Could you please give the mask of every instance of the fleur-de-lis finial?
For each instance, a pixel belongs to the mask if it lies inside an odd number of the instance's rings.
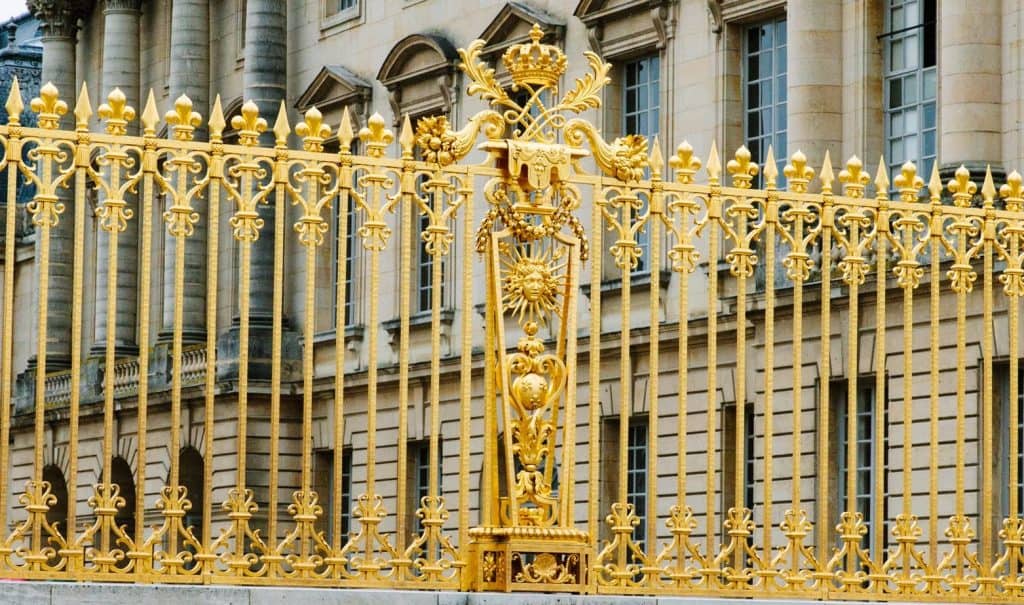
[[[900,173],[895,177],[894,182],[895,186],[900,192],[900,197],[901,201],[910,202],[915,202],[919,200],[919,194],[920,190],[924,185],[923,179],[917,175],[917,167],[913,162],[907,161],[902,165]]]
[[[1014,170],[1007,177],[1006,183],[1000,189],[1000,196],[1005,200],[1006,210],[1018,212],[1022,210],[1022,206],[1024,206],[1024,179],[1020,173]]]
[[[686,184],[694,183],[694,175],[701,168],[702,164],[700,159],[694,155],[694,149],[685,139],[677,148],[675,155],[670,158],[669,164],[675,171],[677,183]]]
[[[986,167],[986,173],[981,190],[983,202],[983,208],[994,208],[994,200],[998,190],[995,188],[994,181],[990,165]]]
[[[863,171],[863,163],[855,154],[847,161],[845,169],[840,172],[838,177],[840,182],[844,184],[844,194],[849,197],[856,198],[863,198],[865,189],[870,181],[870,177],[867,173]]]
[[[726,166],[727,170],[733,177],[733,186],[742,189],[746,189],[750,188],[753,177],[758,174],[759,168],[757,164],[751,161],[751,152],[742,144],[735,154],[735,159],[729,161]]]
[[[359,135],[361,141],[366,145],[367,153],[370,157],[378,158],[383,157],[387,147],[394,141],[394,136],[391,130],[386,128],[386,123],[383,117],[378,113],[374,113],[369,119],[367,125],[360,130]]]
[[[220,95],[218,94],[215,98],[208,123],[210,134],[210,141],[216,143],[222,142],[222,134],[226,124],[221,105]]]
[[[826,150],[821,171],[819,178],[821,182],[821,187],[822,193],[831,194],[833,191],[834,174],[829,151]]]
[[[775,156],[773,146],[769,145],[764,164],[763,173],[765,177],[765,189],[775,189],[777,184],[777,178],[779,173]]]
[[[193,139],[195,128],[201,124],[202,116],[197,112],[193,111],[193,103],[190,98],[183,94],[175,100],[174,111],[168,111],[165,115],[166,122],[172,126],[174,138],[177,140],[188,141]]]
[[[17,77],[15,76],[12,81],[11,86],[5,106],[8,116],[8,124],[12,125],[16,125],[20,124],[20,115],[24,108],[24,104],[21,96],[20,87]]]
[[[127,124],[136,117],[135,109],[128,105],[125,94],[119,88],[116,88],[108,94],[107,103],[102,104],[98,109],[98,113],[101,118],[107,121],[106,128],[107,133],[113,135],[124,135],[127,131]]]
[[[351,153],[351,143],[354,138],[354,132],[348,108],[347,105],[343,110],[341,119],[337,133],[339,145],[339,152],[343,154],[347,154]]]
[[[89,120],[93,113],[86,83],[83,82],[74,110],[74,114],[76,119],[76,130],[80,132],[87,132],[89,129]]]
[[[38,124],[40,128],[49,129],[54,129],[58,128],[60,117],[67,113],[68,107],[66,103],[58,98],[58,90],[51,82],[47,82],[40,90],[39,97],[33,98],[30,103],[31,109],[38,114]]]
[[[323,117],[320,111],[316,107],[312,107],[306,111],[303,121],[296,125],[295,131],[298,136],[303,137],[303,148],[308,151],[314,151],[319,152],[323,150],[323,142],[331,133],[331,129],[328,125],[323,123]]]
[[[956,171],[953,179],[948,181],[947,188],[953,195],[953,200],[955,206],[962,207],[970,207],[972,198],[978,191],[977,184],[970,180],[970,172],[965,166],[961,165]]]
[[[790,191],[798,193],[806,193],[809,182],[814,178],[815,172],[813,168],[807,165],[807,159],[805,154],[801,150],[797,150],[790,158],[790,163],[784,167],[784,173],[788,181]]]
[[[259,110],[257,106],[253,101],[249,100],[243,104],[240,115],[232,117],[231,122],[231,126],[238,131],[239,144],[247,146],[253,146],[257,144],[259,135],[267,130],[267,123],[265,119],[259,116]]]

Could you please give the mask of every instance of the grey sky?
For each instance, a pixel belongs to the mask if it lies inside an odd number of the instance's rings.
[[[0,22],[5,22],[11,17],[20,15],[27,12],[26,4],[25,0],[0,0]]]

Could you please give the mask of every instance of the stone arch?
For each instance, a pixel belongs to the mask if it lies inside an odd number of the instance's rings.
[[[50,484],[51,494],[56,497],[56,501],[48,510],[46,514],[46,521],[52,525],[60,524],[58,528],[61,533],[66,535],[66,524],[68,517],[69,504],[68,499],[68,485],[62,468],[56,464],[50,463],[43,468],[42,479]]]
[[[387,55],[376,78],[387,88],[395,123],[398,124],[404,115],[417,116],[428,114],[442,114],[451,115],[455,98],[457,52],[453,44],[445,38],[434,34],[413,34],[399,41]]]
[[[202,528],[202,516],[205,503],[203,490],[205,462],[201,453],[193,445],[187,445],[181,449],[179,456],[180,480],[180,485],[186,488],[188,499],[192,506],[186,513],[183,521],[185,526],[191,526],[193,534],[199,541],[203,541]]]
[[[135,527],[136,488],[134,474],[128,461],[123,456],[116,456],[111,461],[111,482],[119,486],[119,492],[125,503],[124,507],[118,509],[115,519],[116,525],[123,525],[128,536],[134,537]]]

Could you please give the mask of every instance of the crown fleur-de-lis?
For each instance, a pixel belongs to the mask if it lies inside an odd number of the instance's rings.
[[[20,86],[16,75],[12,81],[11,87],[5,105],[8,116],[8,125],[16,125],[20,124],[20,115],[24,108],[24,105],[20,90]]]
[[[384,156],[387,146],[391,144],[394,140],[394,135],[392,131],[386,128],[386,123],[383,117],[378,113],[374,113],[369,119],[366,126],[361,129],[359,133],[360,140],[366,145],[367,153],[370,157],[379,158]]]
[[[1007,176],[1006,183],[1000,187],[1000,196],[1005,200],[1006,210],[1018,212],[1022,210],[1022,206],[1024,206],[1024,179],[1020,173],[1014,170]]]
[[[953,200],[955,206],[962,207],[970,207],[973,196],[977,193],[978,188],[976,183],[970,180],[970,172],[965,166],[961,165],[956,171],[953,179],[949,180],[947,184],[947,188],[953,195]]]
[[[870,177],[867,173],[863,171],[863,162],[855,155],[850,157],[846,164],[846,168],[840,172],[838,177],[840,182],[844,184],[844,195],[853,198],[863,198],[865,189],[870,181]]]
[[[305,112],[304,120],[296,125],[295,132],[298,136],[303,137],[303,148],[308,151],[314,151],[319,152],[323,150],[323,142],[331,133],[331,129],[328,125],[323,123],[323,117],[320,111],[316,107],[312,107]]]
[[[231,120],[231,126],[238,131],[238,138],[239,144],[247,146],[253,146],[257,144],[259,135],[267,130],[267,121],[263,118],[259,116],[259,110],[256,104],[250,99],[243,104],[240,115],[235,115]]]
[[[174,138],[177,140],[187,141],[192,140],[195,129],[201,124],[202,116],[197,112],[193,111],[193,101],[183,94],[175,100],[174,111],[168,111],[165,115],[166,122],[172,126]]]
[[[814,178],[815,172],[813,168],[807,165],[807,157],[801,150],[797,150],[790,158],[790,163],[784,167],[784,174],[788,180],[789,190],[796,193],[806,193],[809,182]]]
[[[910,202],[915,202],[919,200],[919,193],[924,184],[923,178],[917,175],[917,167],[913,162],[907,161],[901,166],[901,170],[894,180],[894,184],[899,191],[901,201]]]
[[[694,148],[685,140],[677,147],[676,154],[669,159],[669,164],[675,171],[677,182],[683,184],[689,184],[694,182],[694,176],[700,169],[702,165],[701,161],[698,157],[694,155]]]
[[[38,114],[38,124],[40,128],[47,129],[54,129],[58,128],[60,117],[67,113],[68,109],[67,103],[58,98],[58,89],[50,82],[48,82],[40,89],[39,96],[32,99],[30,103],[31,110]]]
[[[127,104],[127,100],[125,94],[120,89],[115,87],[109,94],[107,98],[107,103],[102,104],[98,109],[98,115],[103,119],[107,121],[106,128],[107,133],[113,135],[125,135],[127,131],[127,124],[135,118],[136,114],[135,109]]]
[[[733,186],[737,188],[744,189],[750,188],[753,177],[758,174],[759,168],[757,164],[751,161],[751,152],[742,144],[735,154],[735,159],[729,161],[726,166],[727,170],[733,177]]]

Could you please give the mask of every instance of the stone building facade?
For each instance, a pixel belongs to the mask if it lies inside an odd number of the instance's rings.
[[[893,173],[908,159],[926,176],[936,161],[944,176],[963,163],[979,182],[987,165],[999,176],[1024,165],[1024,9],[1017,0],[546,0],[458,2],[430,0],[29,0],[30,9],[43,25],[42,81],[52,81],[67,100],[87,81],[93,94],[119,87],[138,109],[151,89],[162,109],[186,93],[205,117],[218,93],[229,121],[250,98],[269,120],[283,100],[293,124],[313,105],[335,126],[346,107],[359,129],[377,111],[397,130],[403,116],[446,115],[456,126],[484,106],[466,93],[455,50],[483,37],[490,58],[524,39],[534,22],[573,59],[590,49],[614,65],[602,108],[588,113],[606,137],[635,132],[675,144],[687,139],[704,157],[714,140],[724,150],[746,145],[761,163],[770,144],[780,159],[802,149],[811,165],[820,166],[827,149],[833,158],[884,156]],[[174,241],[157,230],[151,265],[142,267],[133,226],[120,238],[117,319],[104,316],[107,245],[90,217],[86,242],[85,313],[84,402],[99,401],[102,348],[109,329],[116,332],[120,408],[114,477],[136,497],[153,499],[167,472],[166,401],[158,392],[169,383],[168,351],[173,301],[169,278]],[[385,423],[396,417],[397,303],[390,297],[370,301],[364,286],[368,268],[357,250],[352,256],[350,301],[334,301],[332,246],[321,247],[316,340],[311,344],[286,331],[283,351],[294,362],[304,345],[315,347],[317,396],[314,467],[327,468],[340,455],[346,468],[346,498],[359,493],[365,465],[366,318],[369,305],[379,305],[382,321],[379,354],[386,362],[380,377]],[[690,330],[690,493],[702,493],[707,390],[707,275],[721,267],[705,262],[692,279],[688,317],[678,316],[679,275],[638,275],[634,295],[634,414],[642,420],[647,411],[646,284],[657,278],[664,284],[662,357],[672,361],[679,327]],[[233,479],[231,381],[237,370],[237,268],[230,245],[221,248],[217,317],[220,391],[214,452],[202,452],[202,361],[188,362],[183,436],[193,468],[214,465],[214,500],[221,503]],[[477,310],[460,308],[455,292],[478,287],[446,269],[442,337],[442,491],[456,493],[457,379],[461,355],[478,355],[485,335],[472,334],[473,351],[461,349],[460,316]],[[755,361],[742,376],[734,368],[736,292],[725,290],[718,304],[721,344],[715,400],[726,412],[734,407],[738,380],[747,384],[751,505],[764,495],[756,469],[765,446],[760,436],[762,371]],[[816,383],[845,380],[848,301],[836,285],[830,375],[821,375],[818,351],[805,347],[802,435],[808,467],[815,468],[816,410],[846,402],[816,400]],[[426,463],[429,321],[414,313],[409,343],[412,353],[408,466],[420,470]],[[915,497],[927,495],[928,382],[901,375],[899,358],[886,358],[885,376],[890,413],[883,423],[895,435],[903,388],[914,390],[915,449],[923,478]],[[135,427],[132,399],[132,358],[148,351],[152,361],[147,485],[134,486]],[[69,274],[58,260],[51,271],[47,371],[58,372],[69,365]],[[252,332],[265,351],[272,303],[274,237],[268,233],[253,248]],[[205,340],[205,261],[198,245],[187,252],[186,344],[197,345]],[[249,483],[266,502],[269,429],[266,398],[254,397],[251,421]],[[874,289],[859,301],[860,374],[867,415],[875,400]],[[300,457],[299,396],[288,395],[284,406],[281,502],[287,504]],[[334,355],[344,355],[348,378],[345,452],[331,451],[330,432]],[[91,485],[100,475],[99,406],[82,422],[78,485]],[[616,353],[610,346],[599,370],[602,384],[579,384],[580,469],[585,469],[589,393],[618,384]],[[968,421],[968,514],[979,513],[978,389],[971,388]],[[304,269],[299,248],[288,247],[284,312],[291,325],[301,325]],[[676,368],[668,360],[662,369],[660,442],[675,443]],[[20,486],[30,473],[31,423],[26,414],[14,439],[12,483]],[[66,428],[57,418],[48,429],[46,458],[53,478],[67,472]],[[731,485],[736,424],[719,413],[721,486]],[[629,467],[639,484],[672,487],[677,450],[662,445],[663,472],[647,478],[644,462]],[[614,273],[602,288],[602,332],[622,333]],[[31,301],[33,294],[33,242],[20,244],[16,300]],[[968,332],[972,382],[979,374],[980,307],[972,294]],[[763,351],[765,335],[756,288],[749,302],[751,360]],[[873,478],[884,474],[887,495],[864,493],[864,498],[898,498],[899,471],[897,467],[862,469]],[[786,348],[793,299],[778,295],[777,347]],[[413,273],[416,311],[429,310],[430,284],[423,276],[426,257]],[[15,344],[15,370],[30,376],[35,342],[27,338]],[[610,445],[621,400],[599,396]],[[776,498],[787,498],[786,447],[776,451]],[[996,308],[997,358],[1007,360],[1005,304]],[[382,261],[382,284],[398,289],[397,251]],[[640,422],[629,432],[631,451],[644,452],[651,437]],[[376,462],[394,469],[399,447],[385,438]],[[151,274],[150,308],[139,308],[139,274]],[[888,313],[889,350],[899,350],[900,316]],[[812,514],[817,486],[812,472],[804,472],[803,493]],[[602,507],[612,503],[616,478],[602,470]],[[806,326],[817,326],[818,295],[804,300]],[[379,484],[390,511],[398,500],[393,476]],[[53,235],[55,250],[67,250],[72,236],[66,222]],[[577,484],[577,520],[586,519],[588,486]],[[334,326],[334,304],[346,304],[348,326]],[[286,364],[285,379],[299,390],[298,364]],[[955,359],[943,353],[943,381],[956,373]],[[30,325],[34,308],[18,304],[17,320]],[[953,466],[949,447],[934,453],[943,469]],[[483,473],[482,448],[472,446],[474,473]],[[251,377],[267,381],[269,370],[256,359]],[[781,370],[775,398],[785,400],[788,378]],[[152,342],[137,342],[140,323],[148,322]],[[79,490],[80,519],[88,515],[87,490]],[[954,346],[954,330],[943,328],[943,350]],[[838,429],[828,429],[834,452],[842,449]],[[791,413],[778,412],[775,426],[792,425]],[[474,435],[479,438],[482,403],[474,412]],[[585,67],[577,60],[566,77],[570,83]],[[921,326],[920,350],[927,351],[926,325]],[[944,414],[943,444],[951,438]],[[332,228],[331,241],[348,245]],[[657,506],[664,515],[673,496]],[[953,321],[943,306],[943,326]],[[18,411],[31,410],[25,396]]]

